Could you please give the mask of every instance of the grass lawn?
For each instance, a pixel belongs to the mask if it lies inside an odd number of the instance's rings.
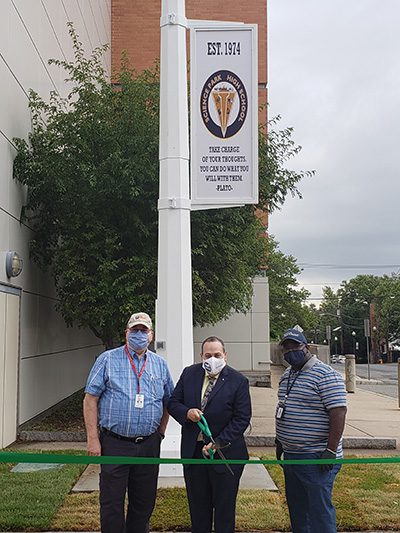
[[[383,530],[400,529],[400,465],[369,465],[345,465],[338,476],[335,484],[334,499],[336,507],[339,530]],[[236,530],[241,531],[269,531],[274,530],[289,531],[290,527],[288,514],[284,496],[284,486],[282,470],[279,466],[268,466],[269,472],[280,490],[279,494],[261,490],[240,490],[237,503]],[[98,494],[69,494],[53,522],[53,529],[80,530],[99,530],[98,513]],[[174,489],[159,489],[156,507],[151,520],[151,529],[162,531],[190,531],[190,522],[186,498],[184,489]]]
[[[236,531],[277,530],[288,530],[290,525],[283,497],[279,494],[261,490],[241,490],[238,495],[236,526]],[[98,493],[69,494],[52,524],[52,530],[83,531],[100,531],[100,526],[98,516]],[[150,530],[155,531],[190,531],[190,521],[185,489],[181,488],[175,488],[167,489],[163,488],[158,490],[156,507],[151,519]]]
[[[9,472],[11,465],[0,464],[0,531],[46,530],[99,531],[98,509],[98,493],[70,494],[70,490],[84,466],[78,465],[65,465],[62,470],[24,474],[13,474]],[[339,530],[400,530],[400,466],[389,464],[345,465],[338,477],[335,486],[334,497],[337,513]],[[239,492],[237,507],[237,531],[268,531],[275,530],[286,531],[290,530],[288,515],[284,497],[284,488],[282,471],[279,466],[268,466],[269,471],[280,490],[279,494],[261,490],[243,490]],[[190,523],[185,490],[180,488],[159,489],[156,506],[151,523],[151,530],[170,531],[190,531]]]
[[[341,470],[336,479],[334,487],[333,499],[337,513],[338,531],[367,530],[400,530],[400,465],[394,464],[358,464],[356,465],[343,465]],[[268,469],[278,488],[284,491],[284,482],[282,470],[279,466],[271,465]]]
[[[0,531],[32,531],[49,530],[54,516],[58,511],[70,490],[84,469],[86,465],[64,465],[61,469],[26,473],[12,473],[11,469],[14,465],[0,462]],[[62,453],[78,453],[66,451]]]

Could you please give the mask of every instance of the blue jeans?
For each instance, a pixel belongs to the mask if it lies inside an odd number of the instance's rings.
[[[332,491],[335,478],[342,465],[333,465],[332,470],[322,471],[319,465],[303,465],[283,465],[285,481],[286,496],[293,533],[336,533],[336,513],[332,501]],[[320,459],[320,453],[310,453],[304,454],[284,452],[284,459],[292,460],[301,459]]]

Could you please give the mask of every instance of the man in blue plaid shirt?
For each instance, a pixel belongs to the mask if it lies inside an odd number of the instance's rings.
[[[87,447],[89,455],[145,457],[159,457],[161,440],[164,436],[168,419],[168,413],[165,407],[173,390],[173,384],[165,359],[147,349],[153,337],[151,318],[145,312],[132,314],[128,322],[126,333],[126,344],[103,353],[98,357],[89,375],[85,389],[84,408],[84,416],[87,434]],[[102,533],[148,533],[150,517],[155,505],[159,465],[102,465],[100,477],[100,516]],[[128,507],[126,517],[124,507],[126,491],[128,491]]]

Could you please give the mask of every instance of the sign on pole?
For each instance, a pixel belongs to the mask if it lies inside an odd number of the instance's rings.
[[[328,341],[329,343],[331,339],[331,333],[332,329],[330,325],[327,325],[326,328],[326,337]]]
[[[257,26],[244,24],[232,26],[191,27],[191,200],[193,204],[219,204],[258,203],[258,99]]]

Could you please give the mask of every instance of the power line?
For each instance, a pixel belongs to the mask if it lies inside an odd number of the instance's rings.
[[[316,268],[339,269],[376,269],[395,268],[400,269],[400,263],[394,264],[372,264],[368,265],[364,264],[339,264],[317,263],[310,263],[304,262],[306,263],[298,263],[298,265],[304,269],[309,268]]]
[[[302,285],[309,287],[312,285],[315,285],[319,287],[321,285],[339,285],[344,282],[342,281],[322,281],[319,283],[302,283]]]

